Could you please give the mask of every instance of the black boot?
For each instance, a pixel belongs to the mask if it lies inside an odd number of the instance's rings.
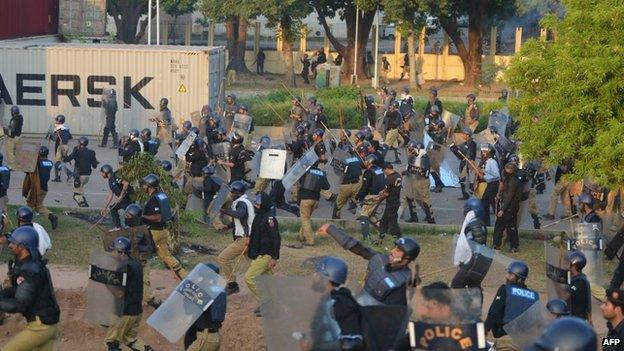
[[[368,217],[360,217],[359,219],[360,223],[362,236],[364,240],[368,240],[370,236],[370,222]]]
[[[431,206],[428,204],[423,204],[422,206],[425,213],[426,217],[425,219],[428,224],[435,224],[435,220],[432,213]]]
[[[533,218],[533,223],[534,229],[540,229],[541,227],[540,219],[538,215],[534,214],[531,214],[532,220]]]
[[[333,206],[332,219],[340,219],[340,211],[337,207],[337,206],[333,205],[335,206]]]
[[[415,208],[413,200],[407,200],[410,216],[410,218],[405,222],[412,223],[416,223],[418,222],[418,218],[417,213],[415,210]]]
[[[119,343],[116,341],[112,342],[107,342],[106,344],[108,348],[108,351],[121,351],[121,349]]]
[[[55,178],[51,180],[53,181],[51,182],[61,182],[60,174],[60,170],[59,168],[60,166],[60,162],[57,161],[54,165],[54,170]]]
[[[396,164],[401,164],[400,155],[398,148],[394,148],[393,150],[395,155],[395,159],[393,163]]]
[[[52,213],[51,212],[48,216],[49,221],[50,219],[51,225],[53,230],[57,228],[58,224],[58,217]]]
[[[438,193],[442,192],[442,187],[443,189],[444,185],[441,180],[439,174],[435,172],[432,172],[431,174],[434,179],[435,184],[435,188],[431,191]]]
[[[357,213],[356,212],[357,207],[357,203],[351,199],[349,201],[349,205],[348,210],[353,214]]]
[[[462,191],[462,197],[458,198],[458,200],[465,200],[469,199],[469,195],[466,191],[466,187],[464,183],[460,183],[461,193]]]
[[[237,282],[231,282],[226,285],[226,294],[229,295],[235,294],[239,292],[240,290],[238,285]]]

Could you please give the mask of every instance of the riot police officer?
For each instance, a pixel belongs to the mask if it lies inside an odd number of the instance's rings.
[[[201,189],[203,182],[202,169],[208,165],[208,159],[205,151],[206,145],[204,140],[198,137],[197,137],[185,155],[186,167],[186,175],[185,190],[187,194],[193,194],[195,188]]]
[[[362,184],[356,197],[362,206],[358,219],[360,221],[361,231],[364,240],[368,240],[370,233],[370,220],[374,215],[379,203],[379,194],[384,189],[385,183],[385,176],[383,171],[381,168],[374,165],[378,157],[373,154],[366,156],[364,162],[365,170],[362,177]]]
[[[386,233],[387,233],[397,238],[401,235],[398,223],[398,212],[400,204],[400,194],[402,186],[402,179],[400,174],[394,170],[391,163],[386,163],[383,169],[385,177],[385,186],[379,195],[379,202],[386,200],[386,205],[379,224],[380,237],[382,240]]]
[[[234,118],[234,116],[238,110],[238,106],[236,100],[237,98],[235,94],[231,93],[226,96],[226,104],[223,112],[224,122],[225,122],[223,126],[228,133],[231,130]]]
[[[505,324],[509,323],[529,308],[540,299],[538,292],[528,288],[525,283],[529,273],[529,268],[523,261],[514,261],[507,267],[506,283],[500,286],[492,303],[489,309],[485,325],[486,334],[491,331],[496,340],[494,347],[497,350],[518,349],[503,328]]]
[[[50,179],[52,168],[54,167],[54,163],[48,159],[49,149],[45,146],[41,146],[39,150],[37,164],[34,172],[26,173],[26,177],[24,183],[23,182],[22,194],[26,199],[27,205],[35,211],[47,217],[51,223],[52,229],[56,229],[58,225],[58,217],[54,214],[46,207],[43,204],[48,191],[48,182]]]
[[[477,184],[486,185],[481,198],[484,210],[483,215],[484,222],[486,226],[490,226],[490,211],[492,208],[496,209],[495,199],[499,188],[500,176],[500,170],[497,161],[492,156],[492,148],[490,144],[481,144],[480,149],[481,155],[481,159],[479,167],[480,171],[477,176]]]
[[[430,171],[435,183],[435,187],[432,192],[442,192],[442,188],[445,186],[440,177],[440,168],[444,158],[444,151],[443,147],[445,144],[448,133],[444,121],[440,119],[428,127],[427,132],[434,144],[428,152],[430,160]]]
[[[579,207],[579,212],[581,223],[601,223],[602,225],[602,220],[599,215],[595,212],[594,207],[594,199],[592,195],[586,192],[582,192],[578,197],[577,200]]]
[[[19,146],[22,132],[23,124],[24,119],[20,112],[19,108],[16,106],[12,106],[10,111],[11,113],[11,117],[8,128],[4,131],[8,138],[7,140],[6,151],[8,160],[7,160],[9,168],[14,168],[15,164],[15,151],[19,149]]]
[[[170,110],[168,107],[168,99],[164,97],[160,99],[159,106],[159,117],[156,119],[151,119],[157,123],[156,133],[160,140],[161,144],[166,143],[170,146],[173,151],[175,151],[173,147],[172,139],[171,137],[173,121],[172,115]]]
[[[210,145],[214,144],[219,142],[219,135],[220,131],[219,130],[220,126],[219,125],[219,121],[216,116],[210,116],[208,119],[207,124],[205,130],[207,142]],[[225,129],[223,129],[224,134],[225,133]]]
[[[567,304],[564,300],[557,298],[548,301],[546,308],[548,312],[552,317],[552,319],[556,319],[570,315],[570,312]]]
[[[159,139],[155,138],[152,138],[151,130],[148,128],[144,128],[141,132],[140,134],[142,143],[143,143],[145,151],[155,157],[158,152],[158,148],[159,150],[160,143]]]
[[[464,232],[466,239],[481,245],[487,245],[487,228],[484,224],[482,218],[483,207],[480,200],[476,198],[470,198],[464,205],[465,224],[464,228]],[[481,284],[486,272],[481,271],[479,265],[484,257],[478,256],[473,254],[467,262],[459,262],[459,269],[451,283],[451,288],[458,289],[466,287],[471,288],[481,288]]]
[[[49,134],[49,139],[54,142],[55,158],[54,157],[55,166],[54,164],[55,178],[51,181],[56,182],[61,182],[60,171],[63,167],[67,176],[67,181],[73,177],[71,173],[67,168],[63,159],[68,155],[69,149],[68,143],[72,138],[70,131],[64,124],[66,119],[64,115],[56,115],[54,122],[54,131]]]
[[[161,260],[169,269],[173,271],[180,280],[183,280],[188,274],[179,261],[171,253],[169,247],[169,235],[168,224],[172,219],[171,205],[167,196],[164,192],[159,191],[160,187],[160,180],[158,176],[154,174],[149,174],[142,179],[143,187],[144,192],[148,195],[148,199],[143,207],[144,209],[142,218],[144,222],[149,228],[156,247],[156,253]]]
[[[80,207],[87,207],[89,206],[84,195],[84,188],[88,182],[93,169],[95,169],[99,163],[96,158],[96,153],[88,147],[89,140],[85,137],[81,137],[79,140],[79,146],[74,148],[71,154],[64,158],[64,162],[71,162],[73,159],[75,166],[75,173],[76,173],[74,181],[74,191],[73,198]]]
[[[361,158],[353,152],[349,152],[350,156],[345,161],[344,170],[342,177],[341,185],[339,187],[338,194],[334,206],[332,214],[332,219],[340,219],[340,212],[345,203],[349,200],[355,201],[357,195],[361,186],[362,165],[363,166]]]
[[[315,242],[314,233],[312,229],[311,217],[319,202],[322,190],[328,190],[330,186],[325,172],[314,166],[313,166],[299,179],[300,187],[298,196],[299,202],[301,223],[298,238],[304,245],[313,246]]]
[[[230,196],[232,200],[232,204],[230,209],[224,208],[219,209],[221,213],[232,217],[234,221],[227,227],[233,229],[233,233],[234,241],[225,248],[218,256],[217,260],[221,268],[221,275],[227,282],[226,291],[228,295],[240,292],[236,277],[235,268],[241,260],[248,260],[245,254],[248,247],[250,232],[255,215],[255,208],[245,193],[247,187],[241,180],[232,182],[230,187],[231,191]]]
[[[98,147],[106,147],[108,140],[109,134],[111,134],[113,142],[112,148],[117,148],[118,144],[118,136],[115,125],[116,113],[118,110],[118,106],[116,98],[116,91],[113,89],[105,89],[102,98],[102,107],[105,117],[105,124],[103,132],[103,137],[101,143]]]
[[[27,226],[34,228],[36,230],[38,237],[38,252],[42,258],[52,246],[52,243],[49,235],[45,229],[39,223],[33,222],[34,214],[31,208],[24,206],[20,206],[16,211],[17,225],[18,227]]]
[[[522,193],[522,187],[517,176],[517,168],[516,164],[509,162],[504,168],[502,176],[502,181],[496,198],[498,199],[496,217],[493,236],[493,246],[496,250],[501,249],[503,234],[507,232],[507,242],[509,243],[511,252],[516,253],[519,247],[518,224],[518,220],[517,215],[519,210]]]
[[[405,222],[418,222],[418,218],[414,202],[418,203],[425,213],[425,221],[431,224],[435,223],[433,212],[430,200],[429,189],[430,185],[429,174],[430,161],[424,146],[421,142],[410,141],[407,146],[408,156],[408,165],[404,175],[404,183],[405,195],[403,198],[407,204],[410,212],[410,218]],[[399,214],[402,214],[403,209],[399,209]],[[402,204],[401,208],[405,208],[405,204]]]
[[[107,180],[110,191],[107,195],[105,207],[101,211],[102,215],[106,215],[106,210],[110,209],[111,218],[116,229],[121,229],[122,226],[120,217],[118,211],[126,209],[128,205],[132,202],[130,198],[132,194],[133,190],[128,181],[122,179],[115,174],[111,165],[105,164],[100,169],[101,177]],[[115,198],[115,202],[113,203],[113,198]]]
[[[412,283],[412,273],[408,265],[417,258],[420,252],[420,246],[413,238],[403,237],[395,240],[393,249],[387,254],[378,252],[360,242],[347,234],[341,229],[327,222],[316,233],[321,236],[330,235],[340,246],[369,261],[363,289],[356,298],[362,306],[383,304],[390,305],[407,305],[406,288]]]
[[[121,156],[124,163],[129,161],[135,155],[139,153],[144,151],[144,145],[140,137],[140,132],[136,129],[132,129],[129,133],[129,139],[125,142],[119,146],[118,155]]]
[[[460,177],[459,177],[462,196],[457,200],[465,200],[469,199],[469,195],[466,190],[472,188],[471,182],[474,174],[474,169],[470,168],[475,166],[475,163],[477,147],[476,143],[472,137],[473,132],[470,128],[464,127],[461,132],[460,137],[463,143],[459,146],[452,144],[449,148],[460,161],[459,168]]]
[[[586,266],[587,260],[584,254],[580,251],[571,251],[568,255],[569,269],[571,277],[569,289],[570,296],[569,299],[570,314],[574,316],[591,322],[591,294],[590,283],[587,278],[582,272],[582,269]]]
[[[400,106],[399,101],[394,101],[390,106],[390,108],[386,114],[384,118],[384,122],[386,133],[385,139],[385,143],[390,149],[394,151],[395,159],[392,163],[400,164],[401,162],[399,157],[399,153],[398,149],[401,143],[402,143],[402,139],[399,133],[399,128],[402,123],[402,116],[399,110]]]
[[[7,192],[9,188],[10,184],[10,170],[8,166],[3,165],[3,156],[0,152],[0,215],[7,212],[8,201]]]
[[[310,122],[312,123],[312,127],[315,129],[321,128],[319,129],[325,130],[325,128],[327,124],[327,117],[325,113],[324,112],[324,106],[321,104],[317,104],[319,105],[316,105],[315,113],[312,114],[310,118]],[[315,111],[313,110],[311,109],[311,111]]]
[[[558,350],[575,351],[598,351],[597,346],[598,342],[596,333],[588,323],[573,317],[563,317],[556,320],[548,326],[542,335],[531,345],[525,347],[525,351],[554,351]],[[602,351],[611,351],[622,350],[619,346],[612,348],[606,345]],[[611,337],[607,334],[607,338]]]
[[[11,287],[0,290],[0,311],[8,313],[21,313],[26,319],[27,323],[25,329],[13,337],[2,349],[13,350],[52,349],[56,335],[60,314],[60,310],[54,294],[54,290],[50,274],[45,261],[41,260],[38,250],[39,243],[37,231],[31,226],[24,226],[16,229],[9,237],[9,247],[15,256],[15,260],[8,273]]]
[[[137,337],[138,330],[141,320],[142,315],[143,281],[143,271],[141,263],[136,259],[130,255],[131,249],[131,241],[123,236],[119,236],[113,241],[112,248],[112,253],[117,259],[126,261],[126,285],[123,291],[123,310],[121,315],[113,324],[108,327],[105,338],[105,342],[109,351],[121,351],[121,345],[125,345],[132,350],[141,351],[153,351],[153,348]]]
[[[305,111],[301,105],[301,97],[294,97],[292,101],[292,107],[290,111],[289,116],[290,120],[292,120],[292,125],[290,133],[293,139],[295,139],[297,135],[297,128],[300,122],[304,121],[306,115]]]
[[[240,181],[245,180],[246,176],[245,167],[245,162],[250,161],[251,157],[243,145],[244,141],[244,136],[239,133],[235,131],[232,135],[232,147],[230,157],[231,160],[229,161],[218,160],[217,163],[226,167],[229,167],[230,171],[230,183],[236,181]]]
[[[219,190],[223,180],[222,180],[214,175],[215,169],[213,165],[207,165],[202,168],[202,178],[203,176],[201,192],[199,192],[195,189],[196,195],[202,199],[202,205],[203,215],[202,219],[204,223],[209,224],[211,223],[211,219],[208,214],[208,209],[214,197]]]

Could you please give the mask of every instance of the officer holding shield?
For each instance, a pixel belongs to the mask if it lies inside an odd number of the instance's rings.
[[[298,194],[301,218],[301,225],[298,238],[304,245],[313,246],[315,242],[314,233],[312,230],[311,217],[319,202],[322,190],[328,190],[330,186],[325,172],[313,166],[299,179],[300,187],[299,194]]]
[[[586,276],[582,273],[582,269],[586,266],[587,260],[582,251],[573,251],[568,254],[568,261],[570,264],[569,270],[571,277],[569,288],[570,297],[568,303],[570,307],[570,315],[586,320],[591,323],[591,294],[590,283]]]
[[[358,218],[360,222],[362,236],[364,240],[369,239],[370,233],[370,220],[374,215],[380,200],[378,196],[385,186],[385,176],[381,167],[377,167],[374,165],[377,161],[377,155],[371,154],[364,159],[364,165],[366,168],[362,177],[362,185],[357,195],[358,201],[362,204],[362,208]]]
[[[69,140],[73,138],[69,129],[64,124],[66,119],[64,115],[56,115],[54,122],[54,131],[49,134],[49,139],[54,142],[55,158],[54,156],[55,165],[54,169],[55,173],[55,178],[51,181],[56,182],[61,182],[60,173],[61,168],[64,168],[67,174],[68,182],[71,177],[71,172],[68,171],[64,161],[63,160],[68,154],[69,148],[68,144]]]

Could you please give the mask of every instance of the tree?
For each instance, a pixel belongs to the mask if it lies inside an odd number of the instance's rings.
[[[295,79],[293,57],[293,43],[300,37],[303,26],[302,19],[312,12],[311,6],[304,0],[257,0],[258,12],[267,17],[267,26],[278,29],[278,34],[283,42],[282,55],[283,53],[286,74],[285,79],[285,84],[295,87]]]
[[[112,16],[115,22],[117,31],[116,38],[121,41],[128,44],[133,44],[138,43],[140,39],[144,36],[147,25],[147,18],[141,20],[141,17],[148,12],[148,0],[107,0],[107,13]],[[155,11],[151,12],[155,15]],[[137,28],[139,29],[137,33]]]
[[[186,14],[192,12],[197,4],[198,0],[162,0],[161,4],[166,12],[173,17],[173,21],[170,25],[169,38],[173,39],[173,44],[175,44],[176,33],[175,32],[175,28],[178,16]]]
[[[624,3],[617,0],[565,0],[566,15],[562,20],[551,15],[542,20],[542,26],[558,33],[555,42],[545,42],[533,39],[527,41],[519,54],[514,57],[504,77],[513,89],[518,89],[520,96],[511,101],[511,111],[519,117],[520,127],[517,133],[521,141],[521,152],[529,158],[544,157],[548,164],[555,165],[567,160],[575,160],[573,178],[579,179],[586,175],[598,184],[614,188],[624,185],[624,144],[621,139],[624,132],[624,59],[622,52],[624,40],[620,33],[624,23]]]
[[[345,66],[345,70],[349,73],[353,72],[353,61],[356,48],[355,43],[356,34],[358,39],[357,52],[362,59],[358,59],[356,71],[358,76],[364,76],[364,62],[365,52],[376,11],[379,1],[375,0],[310,0],[311,4],[317,12],[319,22],[323,27],[327,36],[335,51],[339,52],[343,57]],[[327,18],[331,18],[340,14],[340,18],[345,21],[347,29],[347,44],[343,45],[333,34],[327,22]],[[358,34],[355,30],[356,22],[356,6],[360,7],[359,8]]]
[[[240,73],[245,73],[249,72],[244,59],[246,48],[248,20],[252,18],[256,17],[255,8],[255,1],[216,0],[198,0],[200,1],[197,7],[203,16],[217,22],[225,22],[227,43],[226,46],[229,53],[229,57],[228,68],[233,69]]]
[[[421,4],[422,10],[437,17],[440,25],[451,39],[456,48],[464,66],[464,84],[474,86],[480,73],[483,50],[482,43],[487,29],[493,21],[499,20],[510,16],[516,12],[516,0],[448,0],[444,1],[434,0],[419,0]],[[468,45],[463,41],[458,20],[465,15],[468,19]]]

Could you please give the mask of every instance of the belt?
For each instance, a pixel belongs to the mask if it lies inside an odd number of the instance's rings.
[[[355,179],[353,180],[345,181],[344,180],[342,184],[344,185],[349,184],[355,184],[359,182],[359,179]]]
[[[485,182],[489,184],[492,183],[497,182],[501,179],[498,178],[488,181]]]
[[[165,228],[165,226],[153,225],[149,226],[149,229],[152,230],[164,230]]]
[[[197,329],[197,333],[198,332],[208,331],[208,333],[217,333],[219,332],[219,328],[207,328],[205,329]]]

